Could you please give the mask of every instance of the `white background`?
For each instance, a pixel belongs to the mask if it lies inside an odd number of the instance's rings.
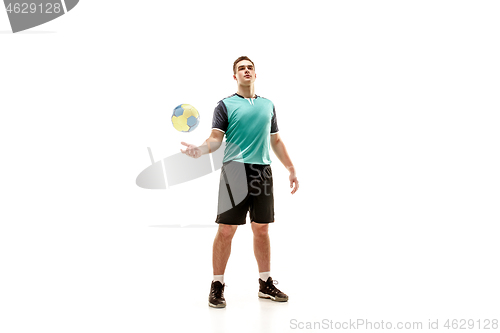
[[[464,319],[498,319],[500,293],[498,281],[500,170],[499,146],[500,6],[497,1],[210,1],[82,1],[65,16],[27,31],[12,35],[6,12],[0,10],[0,141],[1,147],[0,332],[294,332],[291,322],[367,320],[374,322],[422,321],[425,329],[429,320]],[[171,228],[172,224],[215,226],[218,173],[164,190],[145,190],[135,185],[136,176],[151,163],[146,147],[151,147],[156,161],[179,151],[181,140],[200,145],[210,133],[213,108],[219,100],[237,91],[231,64],[240,55],[247,55],[256,63],[256,93],[274,101],[281,135],[298,172],[301,189],[291,196],[287,171],[272,154],[275,188],[276,223],[269,228],[272,245],[272,274],[291,301],[283,304],[257,299],[258,271],[252,248],[252,234],[249,224],[238,228],[226,272],[226,309],[209,309],[207,301],[212,274],[211,253],[216,228]],[[201,123],[194,133],[177,133],[169,122],[173,108],[182,103],[193,104],[201,113]]]

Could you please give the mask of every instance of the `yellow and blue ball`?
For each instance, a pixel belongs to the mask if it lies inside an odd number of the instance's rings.
[[[198,125],[200,120],[200,116],[198,111],[194,107],[189,104],[181,104],[174,109],[173,114],[171,118],[172,123],[175,129],[182,132],[190,132],[194,130]]]

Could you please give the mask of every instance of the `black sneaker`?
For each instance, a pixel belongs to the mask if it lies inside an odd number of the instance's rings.
[[[268,277],[267,281],[265,282],[261,279],[259,278],[260,289],[259,290],[258,296],[261,298],[265,298],[273,300],[273,301],[284,302],[288,301],[288,296],[277,288],[275,286],[273,281],[271,277]]]
[[[226,305],[226,303],[223,295],[225,284],[223,284],[219,281],[212,281],[211,288],[209,296],[209,305],[210,307],[219,308],[224,308]]]

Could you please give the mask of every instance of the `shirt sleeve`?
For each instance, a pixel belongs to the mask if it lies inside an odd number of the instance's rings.
[[[273,134],[275,134],[279,132],[277,121],[275,108],[273,104],[273,113],[271,121],[271,129],[270,133]]]
[[[212,129],[216,129],[221,131],[225,133],[227,131],[228,125],[228,117],[227,110],[223,101],[220,101],[215,108],[213,118],[212,125]]]

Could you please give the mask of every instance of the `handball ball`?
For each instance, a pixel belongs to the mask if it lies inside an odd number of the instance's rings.
[[[181,104],[174,109],[173,114],[171,120],[173,125],[176,130],[183,132],[190,132],[194,130],[198,125],[200,120],[200,116],[198,111],[192,106],[188,104]]]

